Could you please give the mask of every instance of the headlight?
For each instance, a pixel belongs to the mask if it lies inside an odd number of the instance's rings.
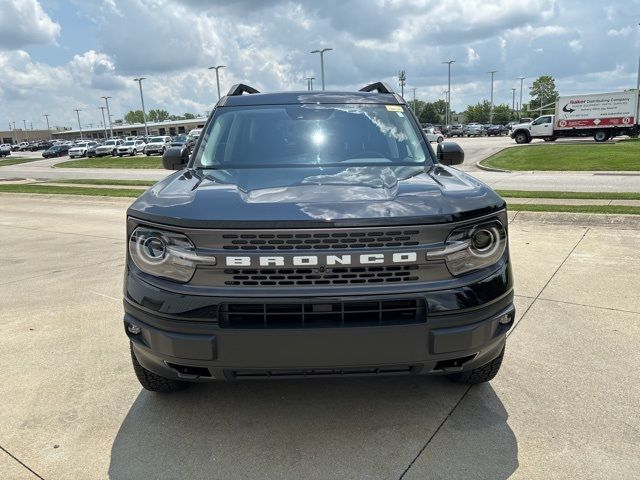
[[[181,282],[188,282],[192,277],[198,265],[215,265],[216,259],[212,256],[198,255],[193,244],[187,236],[178,233],[162,231],[146,227],[139,227],[134,230],[129,240],[129,253],[136,266],[142,271],[151,275]]]
[[[452,275],[459,275],[495,264],[502,256],[506,248],[507,242],[506,230],[500,221],[495,220],[485,223],[463,227],[454,230],[447,239],[445,249],[428,255],[428,259],[443,258],[449,270]]]

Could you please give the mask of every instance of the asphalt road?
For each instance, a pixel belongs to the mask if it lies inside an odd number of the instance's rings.
[[[604,478],[633,479],[640,470],[640,352],[637,347],[640,331],[640,234],[624,221],[615,228],[601,227],[598,217],[580,216],[582,224],[559,224],[567,217],[524,213],[511,214],[510,235],[516,285],[518,320],[508,339],[505,362],[497,378],[489,384],[467,388],[440,378],[407,377],[234,383],[199,385],[179,394],[164,396],[142,391],[133,374],[122,324],[122,281],[126,200],[0,194],[0,259],[0,362],[2,366],[0,432],[0,479],[140,479],[251,479],[255,478],[304,479]]]
[[[477,162],[506,147],[519,148],[509,137],[478,137],[450,139],[460,144],[465,152],[465,162],[458,168],[471,174],[494,188],[520,190],[593,191],[620,192],[640,192],[640,172],[620,172],[616,173],[596,172],[487,172],[476,167]],[[0,167],[0,179],[30,178],[43,180],[76,178],[81,179],[125,179],[158,180],[166,176],[169,172],[165,170],[143,169],[130,170],[126,169],[73,169],[53,168],[54,164],[68,160],[68,158],[62,158],[32,162],[10,166]],[[566,143],[591,143],[589,139],[568,139],[556,141],[554,145]],[[16,156],[34,156],[40,152],[17,153]],[[535,139],[534,143],[544,143]]]

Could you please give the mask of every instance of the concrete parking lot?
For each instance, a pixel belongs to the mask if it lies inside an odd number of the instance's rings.
[[[345,478],[397,479],[454,478],[636,478],[640,467],[640,353],[637,347],[640,331],[640,233],[624,219],[611,229],[596,216],[568,223],[563,216],[525,213],[511,215],[510,234],[516,281],[518,321],[509,338],[505,362],[499,376],[489,384],[467,388],[440,378],[404,377],[362,379],[256,382],[201,385],[169,397],[142,391],[133,374],[121,322],[121,298],[126,200],[0,194],[0,259],[0,363],[2,367],[0,433],[0,479],[52,479]]]

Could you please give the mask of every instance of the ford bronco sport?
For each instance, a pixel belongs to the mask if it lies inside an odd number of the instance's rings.
[[[492,380],[502,363],[506,336],[514,321],[513,288],[507,236],[507,216],[503,199],[482,183],[449,165],[462,163],[465,154],[455,143],[443,142],[434,152],[404,99],[380,82],[356,92],[297,92],[262,94],[247,85],[237,85],[216,104],[190,156],[184,146],[168,148],[163,157],[164,167],[179,170],[153,186],[132,204],[127,213],[128,246],[124,290],[124,329],[129,338],[134,370],[144,389],[160,392],[180,390],[192,382],[262,378],[420,374],[439,374],[467,384]]]

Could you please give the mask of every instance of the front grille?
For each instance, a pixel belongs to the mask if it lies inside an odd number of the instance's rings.
[[[301,268],[279,269],[225,269],[224,273],[227,277],[224,285],[235,286],[281,286],[314,285],[370,284],[375,283],[407,282],[420,280],[415,271],[420,268],[416,265],[409,265],[399,266],[394,265],[390,266],[327,268],[324,272],[317,269]]]
[[[218,317],[221,328],[248,328],[252,329],[261,328],[271,329],[284,328],[324,328],[393,325],[422,323],[426,321],[424,300],[420,299],[396,299],[392,300],[328,302],[260,303],[231,303],[221,304]]]
[[[414,229],[380,230],[367,229],[360,231],[355,231],[304,233],[254,233],[238,234],[226,233],[222,235],[224,250],[252,250],[256,251],[269,250],[308,250],[331,249],[373,248],[413,246],[419,245],[419,231]]]

